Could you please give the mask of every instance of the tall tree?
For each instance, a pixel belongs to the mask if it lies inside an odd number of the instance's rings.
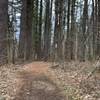
[[[71,10],[71,0],[68,0],[67,3],[68,3],[67,12],[67,35],[66,42],[65,47],[66,45],[65,49],[65,53],[66,53],[65,57],[66,59],[70,59],[70,22]]]
[[[42,46],[41,48],[42,41],[41,43],[42,39],[41,40],[42,32],[42,21],[43,9],[43,0],[40,0],[40,6],[39,19],[39,30],[38,43],[37,56],[37,57],[39,61],[42,57]]]
[[[62,18],[63,12],[63,2],[64,4],[63,0],[62,1],[60,0],[56,0],[55,3],[55,25],[54,38],[54,46],[57,46],[57,58],[59,59],[56,59],[60,62],[61,61],[63,56],[62,51],[62,49],[63,45],[62,47],[63,34],[62,35],[63,31],[63,26],[62,28],[63,24],[63,19],[62,21],[63,16]]]
[[[26,59],[31,59],[32,57],[32,27],[33,21],[32,23],[33,19],[33,0],[27,0],[27,28],[26,32],[27,30],[26,39],[27,37],[26,44]]]
[[[98,0],[98,27],[97,40],[97,54],[100,58],[100,0]]]
[[[96,1],[92,0],[92,8],[91,21],[90,21],[92,25],[92,29],[93,37],[93,42],[92,40],[93,45],[92,50],[93,48],[93,60],[95,57],[95,51],[96,47],[95,49],[96,46],[95,41],[96,37],[95,32],[95,26],[96,28],[95,23],[95,2]]]
[[[8,0],[0,0],[0,65],[2,63],[6,63],[7,61],[7,38],[6,38],[8,27]]]
[[[22,7],[21,22],[21,29],[20,38],[19,42],[20,40],[19,45],[19,53],[20,57],[26,59],[30,59],[30,58],[32,54],[32,16],[33,2],[32,0],[28,1],[29,0],[22,0]]]
[[[26,39],[25,35],[27,31],[27,25],[26,27],[27,22],[26,24],[27,16],[27,11],[26,13],[27,7],[27,0],[22,0],[22,4],[21,17],[21,22],[20,27],[21,29],[20,30],[19,43],[19,56],[20,58],[24,58],[24,53],[25,55],[24,51],[25,53],[25,37]]]
[[[85,56],[86,52],[86,46],[85,42],[87,38],[88,34],[87,36],[87,31],[88,17],[88,0],[84,0],[84,6],[83,11],[82,24],[81,22],[82,26],[82,37],[81,38],[83,46],[82,44],[81,47],[81,52],[82,50],[81,55],[81,60],[83,60],[83,62],[86,58],[86,54]]]
[[[71,4],[72,2],[71,9],[71,25],[70,38],[70,46],[71,56],[71,60],[75,59],[75,52],[74,54],[75,48],[75,43],[74,45],[75,39],[75,33],[76,35],[75,30],[75,6],[76,0],[72,0]]]
[[[51,14],[50,16],[51,12],[50,9],[51,11],[50,6],[50,0],[46,0],[46,4],[45,13],[45,20],[44,33],[44,48],[43,52],[45,60],[47,60],[49,58],[50,54],[50,50],[51,36]]]
[[[33,9],[33,22],[35,23],[33,24],[33,38],[34,38],[34,55],[35,55],[35,59],[38,59],[39,60],[40,58],[39,56],[40,56],[40,52],[39,51],[41,51],[40,47],[41,48],[40,42],[41,42],[41,39],[40,38],[42,37],[40,35],[41,34],[40,30],[42,29],[40,27],[42,26],[40,24],[41,22],[39,17],[39,0],[34,0],[34,9]],[[42,5],[42,1],[40,5]],[[41,13],[42,13],[42,12]],[[41,17],[42,18],[42,17]],[[40,33],[39,32],[40,32]],[[40,50],[39,49],[40,49]]]
[[[97,38],[98,30],[98,0],[95,0],[95,4],[94,7],[95,5],[94,10],[94,33],[95,39],[94,37],[95,45],[94,49],[95,57],[96,59],[98,55],[97,52],[97,40],[98,36]]]

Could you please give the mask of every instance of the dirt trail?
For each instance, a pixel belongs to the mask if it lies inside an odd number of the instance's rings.
[[[60,90],[57,86],[47,74],[47,72],[49,68],[50,64],[42,62],[34,62],[23,66],[22,70],[19,72],[18,73],[18,78],[17,76],[18,80],[17,85],[18,89],[17,89],[15,98],[12,100],[66,100],[63,95],[62,95]]]

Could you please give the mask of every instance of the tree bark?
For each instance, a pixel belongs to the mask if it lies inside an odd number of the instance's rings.
[[[71,0],[68,0],[68,4],[67,13],[67,33],[65,45],[66,46],[65,49],[65,59],[70,60],[71,55],[70,54],[70,23],[71,9]]]
[[[50,13],[51,15],[50,10],[50,0],[46,0],[46,6],[45,13],[46,13],[45,17],[45,21],[44,34],[44,47],[43,52],[44,50],[43,55],[44,53],[44,59],[45,61],[49,59],[50,55],[50,47],[51,43],[50,45],[51,41],[51,17]]]
[[[0,64],[3,64],[7,62],[7,40],[6,35],[7,37],[8,23],[8,0],[0,0]]]
[[[26,27],[27,22],[26,24],[27,16],[27,11],[26,13],[27,7],[27,0],[22,0],[22,4],[21,17],[21,24],[20,29],[22,30],[20,30],[19,43],[19,58],[24,58],[25,50],[25,42],[26,44],[25,39],[26,38],[25,35],[27,31],[27,25]]]
[[[29,60],[31,58],[32,54],[32,9],[33,3],[32,5],[32,0],[28,1],[29,0],[23,0],[22,3],[23,3],[22,8],[21,23],[21,30],[19,44],[19,57],[24,59],[25,60]]]
[[[63,57],[63,51],[62,53],[63,47],[62,43],[63,37],[63,18],[62,20],[63,16],[62,18],[63,12],[63,2],[64,4],[63,0],[62,1],[60,0],[56,0],[55,3],[55,25],[54,38],[54,47],[57,46],[56,49],[57,49],[56,53],[57,51],[57,61],[60,62],[62,61]]]
[[[84,61],[86,60],[86,56],[88,56],[84,54],[86,54],[86,42],[85,44],[87,37],[87,28],[88,14],[88,0],[84,0],[84,5],[83,12],[82,25],[82,37],[81,38],[82,42],[81,49],[81,53],[80,57],[81,55],[81,60]]]
[[[40,6],[39,19],[39,31],[38,44],[37,55],[37,59],[40,60],[41,60],[42,56],[42,47],[41,46],[42,42],[41,44],[42,39],[41,41],[42,31],[42,20],[43,8],[43,0],[40,1]]]

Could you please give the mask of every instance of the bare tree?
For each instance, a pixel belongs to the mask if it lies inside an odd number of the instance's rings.
[[[8,0],[0,0],[0,65],[2,63],[3,64],[7,62],[7,40],[6,35],[7,37],[8,23]]]

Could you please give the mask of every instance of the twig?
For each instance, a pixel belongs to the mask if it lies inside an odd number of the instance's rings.
[[[99,60],[98,60],[96,64],[94,69],[90,72],[86,78],[86,79],[90,78],[99,67],[100,67]]]

